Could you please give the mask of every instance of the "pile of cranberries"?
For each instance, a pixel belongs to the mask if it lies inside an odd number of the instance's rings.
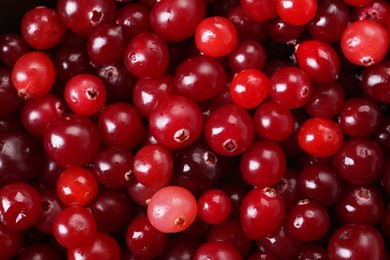
[[[132,259],[259,260],[326,260],[389,260],[390,235],[390,3],[385,0],[142,0],[136,1],[102,0],[58,0],[28,9],[18,21],[18,29],[4,32],[0,36],[0,259],[49,259],[128,260]]]

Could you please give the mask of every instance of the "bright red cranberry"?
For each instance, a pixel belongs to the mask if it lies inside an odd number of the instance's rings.
[[[90,170],[80,167],[71,167],[64,170],[58,179],[56,189],[58,196],[63,203],[68,206],[84,206],[88,203],[97,195],[98,189],[98,184],[96,179],[94,175]]]
[[[217,153],[226,156],[234,156],[240,154],[246,150],[252,142],[255,130],[253,121],[248,112],[242,108],[232,104],[228,104],[220,107],[211,113],[206,122],[204,132],[207,142],[211,149]]]
[[[132,149],[136,147],[140,144],[145,133],[145,127],[140,115],[134,106],[128,103],[122,102],[114,102],[107,105],[100,113],[98,119],[98,128],[103,143],[107,146],[117,146],[128,149]]]
[[[318,117],[313,117],[304,122],[301,127],[299,131],[298,138],[298,142],[301,148],[309,154],[318,157],[328,157],[335,154],[340,148],[343,144],[344,139],[342,130],[338,124],[330,119]]]
[[[384,259],[384,243],[383,239],[378,231],[372,227],[367,225],[355,224],[348,224],[340,227],[334,232],[330,239],[328,246],[328,253],[329,259],[335,259],[339,260],[348,259],[366,259],[379,260]]]
[[[233,102],[239,106],[248,109],[252,109],[256,107],[265,100],[268,95],[270,87],[269,81],[267,76],[259,70],[255,69],[250,69],[246,70],[243,70],[236,74],[233,78],[230,84],[230,95]]]
[[[252,40],[243,40],[239,41],[237,46],[229,55],[229,66],[233,72],[237,73],[243,70],[250,69],[254,69],[261,70],[264,68],[266,61],[266,53],[265,48],[256,41]]]
[[[117,11],[115,23],[123,27],[122,28],[127,38],[131,38],[140,33],[144,32],[151,31],[150,18],[150,8],[146,5],[140,3],[134,2],[130,2],[119,7]]]
[[[179,186],[165,186],[156,192],[150,200],[147,210],[147,215],[149,220],[154,227],[161,232],[166,233],[174,233],[182,231],[188,228],[194,221],[197,215],[197,201],[191,192]]]
[[[362,66],[370,66],[378,63],[384,59],[389,47],[389,34],[383,25],[377,22],[370,20],[362,20],[351,23],[344,31],[340,42],[343,54],[351,63]]]
[[[247,237],[251,239],[261,239],[275,232],[281,226],[285,213],[285,206],[282,198],[273,188],[254,188],[246,195],[242,202],[240,212],[240,220]]]
[[[167,44],[162,37],[154,33],[150,32],[144,32],[133,37],[128,44],[125,53],[124,61],[127,68],[130,73],[140,78],[151,77],[155,78],[161,76],[165,71],[168,65],[169,59],[169,52]]]
[[[53,222],[53,233],[56,241],[64,247],[68,249],[77,248],[81,247],[86,246],[93,241],[96,235],[97,231],[96,223],[91,213],[87,209],[80,207],[75,206],[66,208],[59,213],[56,217]]]
[[[38,6],[25,13],[21,21],[21,33],[26,43],[35,49],[39,50],[52,48],[60,42],[63,38],[65,34],[65,27],[62,22],[58,14],[57,10],[49,8],[42,6]]]
[[[382,150],[376,142],[370,139],[360,139],[354,138],[345,141],[333,158],[333,164],[336,170],[342,179],[349,183],[359,185],[368,184],[376,180],[381,173],[384,167],[384,156]]]
[[[241,0],[240,3],[243,9],[249,17],[255,21],[259,22],[263,22],[271,19],[277,16],[275,1],[269,0],[252,1],[248,0]]]
[[[237,31],[232,22],[225,18],[220,16],[215,16],[206,18],[200,22],[196,29],[195,34],[195,42],[197,47],[200,51],[206,55],[213,57],[221,57],[227,55],[233,51],[237,45],[238,39]]]
[[[28,52],[22,55],[15,63],[12,70],[12,82],[18,92],[19,96],[27,99],[31,97],[35,97],[42,96],[48,93],[52,88],[54,84],[56,76],[56,72],[53,63],[47,54],[37,51],[31,51],[33,52]]]
[[[174,73],[174,88],[176,93],[191,99],[196,102],[208,100],[221,92],[225,85],[226,74],[223,67],[217,59],[203,55],[190,58],[181,63]]]
[[[18,96],[18,93],[15,88],[13,84],[11,79],[12,77],[12,70],[9,68],[4,67],[0,67],[0,116],[3,116],[11,113],[16,111],[20,107],[22,103],[22,99]]]
[[[66,109],[65,105],[62,100],[52,94],[48,94],[43,96],[30,99],[25,102],[21,112],[21,120],[24,127],[28,133],[34,136],[41,137],[43,136],[46,126],[54,119],[64,114]]]
[[[203,123],[203,119],[199,107],[191,100],[182,96],[176,95],[172,95],[159,102],[150,115],[149,120],[149,128],[152,134],[158,143],[169,148],[182,148],[194,142],[201,134]]]
[[[362,75],[362,88],[364,92],[367,97],[380,102],[386,103],[390,103],[390,83],[389,85],[390,79],[390,61],[386,60],[383,61],[368,67],[363,70]]]
[[[217,258],[225,259],[238,260],[242,259],[239,253],[236,248],[232,245],[228,244],[227,242],[215,241],[209,241],[200,246],[196,253],[194,257],[194,260],[210,259],[219,259]]]
[[[2,222],[7,228],[14,230],[22,230],[26,229],[34,224],[38,219],[40,215],[41,211],[41,201],[40,196],[38,192],[35,188],[28,184],[15,182],[16,183],[9,184],[5,186],[0,189],[0,196],[1,200],[0,207],[0,211]]]
[[[24,233],[21,231],[17,231],[9,229],[2,223],[0,223],[0,245],[2,249],[1,251],[0,249],[0,258],[3,259],[10,259],[15,256],[16,256],[22,247],[24,238]]]
[[[84,259],[93,259],[110,260],[108,259],[115,260],[121,260],[121,249],[117,241],[111,236],[105,233],[98,232],[92,240],[89,245],[75,249],[68,249],[67,256],[69,260]]]
[[[184,0],[167,0],[163,1],[159,1],[152,7],[150,15],[150,23],[153,31],[162,36],[166,40],[172,42],[182,41],[193,35],[198,25],[204,18],[206,14],[206,1],[202,0],[200,1]]]
[[[199,198],[197,202],[198,204],[198,215],[205,223],[216,225],[224,223],[228,218],[230,214],[231,210],[231,202],[229,198],[223,190],[217,189],[210,189],[203,193]]]
[[[276,11],[278,15],[283,20],[287,23],[294,25],[303,25],[309,23],[313,18],[316,13],[317,9],[317,0],[276,0]]]
[[[311,82],[309,77],[302,69],[295,67],[290,66],[286,66],[279,69],[273,73],[269,80],[270,88],[270,95],[274,101],[282,105],[287,108],[291,109],[300,107],[304,105],[310,97],[311,89]]]
[[[43,137],[43,144],[47,154],[54,162],[63,167],[70,167],[81,166],[92,161],[98,152],[100,147],[100,139],[98,130],[96,126],[89,118],[75,114],[67,114],[52,120],[45,129]]]
[[[14,33],[8,33],[0,36],[0,62],[5,65],[11,67],[14,65],[18,58],[29,51],[30,51],[30,48],[24,40],[22,36],[18,34]]]
[[[340,61],[338,56],[336,52],[331,45],[323,41],[317,40],[307,40],[299,43],[295,53],[298,64],[301,69],[309,76],[310,80],[316,83],[331,83],[335,81],[338,77],[340,72]]]
[[[92,29],[97,27],[106,22],[114,21],[116,13],[116,2],[113,0],[99,0],[91,2],[86,2],[82,0],[59,0],[57,4],[57,9],[60,17],[65,26],[70,30],[78,34],[83,36],[87,36],[91,33]]]

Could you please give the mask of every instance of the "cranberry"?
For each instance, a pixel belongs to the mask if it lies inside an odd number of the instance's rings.
[[[140,3],[133,2],[122,5],[117,11],[115,23],[121,25],[124,32],[127,38],[130,38],[142,32],[146,32],[151,30],[150,19],[149,20],[150,12],[150,8],[146,5]]]
[[[11,230],[5,227],[5,225],[1,223],[0,226],[0,244],[2,249],[0,252],[0,257],[4,259],[12,258],[12,257],[16,256],[18,252],[22,247],[23,243],[24,235],[22,231],[19,231]]]
[[[0,36],[0,59],[1,63],[5,65],[10,67],[14,65],[18,58],[29,51],[30,51],[30,48],[24,40],[22,36],[18,34],[13,33],[9,33]]]
[[[316,12],[317,6],[317,1],[313,0],[276,0],[276,10],[281,19],[290,24],[295,25],[302,25],[306,24],[311,21],[314,16]]]
[[[218,258],[236,260],[242,259],[239,253],[235,247],[225,242],[215,241],[211,241],[203,244],[196,252],[194,259],[198,260],[210,258],[212,259],[214,258]]]
[[[254,20],[258,22],[261,22],[266,21],[272,18],[276,17],[277,13],[276,8],[275,1],[269,0],[254,1],[246,0],[241,0],[240,2],[242,7],[249,17]]]
[[[16,111],[17,109],[21,107],[22,101],[22,100],[18,95],[18,93],[15,88],[13,84],[11,79],[12,77],[12,70],[8,68],[4,67],[0,67],[0,102],[0,116],[3,116],[11,113]]]

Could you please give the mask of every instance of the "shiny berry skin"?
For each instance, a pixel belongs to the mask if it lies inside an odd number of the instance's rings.
[[[346,259],[366,259],[379,260],[384,259],[384,243],[383,239],[378,231],[372,227],[367,225],[355,224],[347,224],[338,228],[333,234],[330,239],[328,246],[328,253],[329,259],[341,260]]]
[[[385,26],[386,24],[387,19],[390,12],[390,5],[387,1],[381,0],[374,0],[369,3],[365,5],[353,8],[351,20],[353,21],[362,20],[371,20],[376,21],[380,23]]]
[[[334,167],[342,179],[351,184],[359,185],[371,183],[379,177],[384,167],[384,156],[382,150],[376,142],[370,139],[362,139],[354,138],[345,141],[333,158],[333,163]]]
[[[281,17],[276,17],[269,22],[269,36],[274,42],[281,43],[296,43],[305,30],[305,25],[294,25],[287,23],[280,18]]]
[[[242,202],[240,212],[240,220],[247,237],[253,240],[263,238],[278,230],[284,218],[285,212],[285,205],[281,196],[277,194],[275,190],[271,188],[254,188],[245,196]]]
[[[343,144],[344,136],[343,138],[343,133],[339,125],[330,119],[318,117],[314,117],[305,121],[302,125],[299,131],[298,136],[298,142],[300,147],[309,154],[318,157],[328,157],[335,154],[340,148]]]
[[[389,47],[389,34],[383,25],[377,22],[369,20],[362,20],[351,23],[344,31],[340,42],[343,54],[352,64],[363,66],[368,66],[376,64],[384,59]]]
[[[161,36],[167,41],[174,42],[182,41],[192,36],[195,32],[197,26],[204,18],[206,14],[206,1],[204,0],[195,1],[189,0],[167,0],[163,1],[159,1],[155,4],[153,6],[150,13],[150,22],[152,30]]]
[[[24,230],[33,225],[38,219],[40,215],[41,211],[41,201],[40,196],[38,192],[35,188],[28,184],[15,182],[2,187],[0,190],[0,196],[1,200],[0,207],[0,211],[2,222],[6,228],[13,230]]]
[[[151,198],[161,187],[154,187],[146,186],[141,183],[135,178],[132,178],[127,186],[127,191],[130,198],[137,204],[143,206],[147,206]]]
[[[220,107],[211,113],[206,122],[205,125],[204,133],[208,144],[213,151],[224,156],[233,156],[243,153],[250,145],[254,137],[254,123],[248,112],[239,106],[231,104],[227,104]]]
[[[19,254],[17,259],[19,260],[40,259],[48,259],[59,260],[61,259],[59,254],[52,248],[48,245],[41,243],[37,243],[28,246],[22,250]]]
[[[37,6],[24,14],[21,23],[21,33],[24,39],[28,45],[37,50],[49,49],[56,45],[62,40],[65,35],[65,27],[62,22],[58,14],[57,10],[49,8],[42,6]]]
[[[169,52],[167,44],[162,37],[154,33],[150,32],[144,32],[133,37],[128,44],[125,53],[124,61],[127,69],[130,73],[139,78],[151,77],[153,78],[161,76],[165,71],[168,65],[169,59]]]
[[[30,49],[30,48],[24,40],[22,36],[20,34],[12,33],[7,33],[0,36],[0,62],[5,65],[11,67],[12,67],[19,57],[31,50]]]
[[[182,231],[186,229],[194,222],[197,215],[197,202],[194,196],[187,190],[179,186],[165,186],[156,192],[150,200],[147,209],[147,215],[149,220],[154,227],[161,232],[166,233],[174,233]]]
[[[280,104],[289,109],[297,108],[302,106],[306,103],[310,96],[312,86],[309,76],[301,69],[296,67],[290,66],[286,66],[279,69],[271,75],[269,80],[270,88],[269,93],[272,99],[276,102]]]
[[[317,240],[324,236],[328,230],[330,226],[330,221],[328,213],[326,208],[322,205],[318,203],[307,200],[301,200],[298,204],[288,211],[286,219],[286,223],[288,230],[292,236],[298,240],[307,242]]]
[[[0,259],[9,259],[17,255],[17,254],[22,247],[24,238],[24,233],[21,231],[17,231],[8,229],[3,223],[0,223],[0,245],[2,249],[0,252]]]
[[[224,223],[228,218],[230,214],[231,210],[231,203],[230,199],[225,192],[219,189],[210,189],[203,193],[199,198],[197,202],[198,204],[198,216],[205,222],[209,224],[216,225]]]
[[[227,55],[233,51],[237,45],[238,37],[236,29],[232,23],[227,19],[223,17],[219,16],[215,16],[206,18],[200,22],[196,29],[195,34],[195,39],[196,47],[203,53],[208,56],[215,57],[221,57]]]
[[[89,118],[75,114],[67,114],[52,120],[45,129],[43,137],[43,144],[47,154],[54,162],[63,167],[70,167],[81,166],[92,161],[98,152],[100,147],[100,138],[98,130],[94,123]]]
[[[62,100],[52,94],[48,94],[43,96],[27,100],[24,104],[21,113],[21,117],[22,123],[27,132],[33,136],[42,137],[45,129],[48,124],[52,120],[66,113],[66,109],[65,105]]]
[[[95,238],[97,231],[96,223],[93,217],[90,212],[86,209],[81,207],[74,206],[66,208],[59,213],[54,220],[52,226],[54,237],[58,243],[64,247],[69,249],[82,247],[88,245]]]
[[[266,61],[266,52],[264,47],[255,40],[243,40],[239,41],[237,47],[229,55],[229,66],[233,72],[237,73],[242,70],[249,69],[254,69],[261,70],[264,68]]]
[[[317,10],[317,0],[276,0],[276,9],[278,16],[287,23],[294,25],[303,25],[309,23],[314,16]]]
[[[269,0],[254,1],[248,0],[240,0],[240,3],[243,9],[248,16],[252,19],[257,22],[263,22],[271,19],[277,16],[275,1]]]
[[[286,159],[282,149],[279,144],[275,142],[267,140],[261,140],[251,144],[251,145],[243,154],[240,161],[240,166],[241,174],[245,181],[246,181],[253,186],[261,188],[270,187],[276,184],[280,181],[283,176],[286,169]]]
[[[96,179],[93,173],[89,170],[84,168],[78,167],[71,167],[63,171],[59,178],[57,182],[56,188],[57,194],[60,199],[65,205],[70,206],[84,206],[88,203],[97,195],[98,189],[98,184]]]
[[[119,7],[116,14],[116,18],[115,23],[121,26],[127,38],[130,38],[142,32],[151,31],[150,18],[149,20],[150,12],[150,8],[146,5],[139,3],[130,2]]]
[[[201,134],[203,123],[203,119],[199,107],[191,100],[182,96],[176,95],[172,95],[159,102],[152,112],[149,117],[149,128],[152,134],[158,143],[169,148],[182,148],[194,142]]]
[[[70,30],[81,36],[88,36],[91,32],[93,28],[97,27],[103,23],[112,21],[115,19],[116,9],[116,5],[114,0],[101,0],[90,2],[86,2],[82,0],[59,0],[57,4],[57,9],[60,17],[65,26]]]
[[[256,107],[265,100],[268,95],[269,91],[269,82],[268,78],[264,73],[259,70],[255,69],[249,69],[241,71],[234,76],[230,84],[230,94],[231,98],[235,104],[246,109],[252,109]]]
[[[22,104],[22,100],[23,100],[18,94],[11,80],[12,74],[12,70],[9,68],[1,66],[0,69],[0,116],[3,116],[11,113],[14,112],[20,108]]]
[[[242,259],[239,253],[235,247],[225,242],[215,241],[209,241],[200,246],[198,250],[197,250],[193,259],[195,260],[212,259],[221,259],[238,260]]]
[[[105,233],[98,232],[94,238],[90,241],[89,245],[82,247],[74,249],[68,249],[67,254],[68,260],[85,259],[89,259],[112,260],[121,260],[121,249],[116,240],[111,236]]]
[[[294,119],[292,113],[288,109],[277,103],[272,101],[270,101],[259,105],[253,117],[256,133],[261,137],[269,140],[276,141],[282,141],[286,139],[293,133],[294,123]]]
[[[220,62],[217,59],[203,55],[191,57],[180,64],[176,70],[174,76],[174,89],[177,94],[187,97],[196,102],[208,100],[220,93],[221,93],[225,85],[226,77],[224,69]]]
[[[136,147],[140,144],[145,133],[145,127],[140,115],[134,106],[128,103],[122,102],[113,102],[104,107],[104,109],[99,113],[98,120],[98,128],[103,143],[107,146],[116,146],[128,149],[132,149]]]
[[[312,82],[325,84],[334,82],[338,78],[340,71],[340,61],[338,56],[336,52],[331,45],[323,41],[317,40],[307,40],[299,43],[295,53],[297,61],[299,66],[309,77]]]
[[[146,145],[140,148],[136,153],[134,157],[133,165],[133,169],[134,177],[141,183],[146,186],[155,187],[161,187],[167,184],[172,176],[173,172],[173,158],[171,152],[163,146],[150,144],[152,145]]]
[[[106,89],[104,84],[102,80],[98,77],[94,75],[90,74],[80,74],[71,78],[67,83],[64,92],[64,97],[65,101],[68,106],[74,113],[85,116],[90,116],[100,111],[103,107],[106,101],[107,95]]]
[[[54,84],[56,76],[55,68],[53,63],[47,54],[39,51],[31,51],[33,52],[28,52],[22,55],[15,63],[12,70],[12,82],[18,92],[19,96],[27,99],[31,97],[35,97],[42,96],[48,93],[52,88]]]
[[[389,85],[390,77],[389,69],[390,67],[390,61],[386,60],[383,61],[368,67],[363,70],[362,75],[362,87],[363,91],[367,97],[380,102],[386,103],[390,103],[390,83]]]

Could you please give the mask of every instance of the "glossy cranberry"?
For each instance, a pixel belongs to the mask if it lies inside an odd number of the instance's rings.
[[[237,45],[238,39],[237,31],[232,22],[225,18],[220,16],[215,16],[206,18],[200,22],[196,29],[195,34],[195,42],[197,47],[200,51],[206,55],[213,57],[221,57],[227,55],[233,51]]]
[[[98,130],[94,123],[89,118],[75,114],[66,114],[51,121],[45,129],[43,137],[43,144],[47,154],[54,162],[63,167],[71,167],[80,166],[92,161],[98,152],[100,147],[100,139]]]
[[[75,249],[68,249],[67,255],[69,260],[84,259],[91,259],[112,260],[121,260],[121,249],[119,245],[115,239],[109,235],[105,233],[98,232],[94,238],[89,245]]]
[[[265,100],[268,95],[270,87],[269,81],[267,76],[262,72],[256,69],[250,69],[246,70],[243,70],[236,74],[233,78],[230,84],[230,95],[233,102],[239,106],[246,109],[252,109],[256,107]]]
[[[264,47],[257,42],[253,40],[242,40],[244,41],[239,41],[237,46],[229,55],[229,66],[233,72],[237,73],[243,70],[250,69],[254,69],[261,70],[264,68],[266,61],[266,52]]]
[[[115,19],[116,24],[121,25],[124,32],[127,38],[131,38],[140,33],[149,31],[151,30],[150,19],[150,8],[146,5],[140,3],[132,2],[123,5],[118,8],[116,16],[116,21]]]
[[[164,74],[160,77],[156,78],[142,78],[137,80],[134,86],[132,95],[133,99],[134,105],[138,110],[143,117],[148,118],[153,110],[160,100],[174,93],[174,86],[173,77],[168,74]]]
[[[362,75],[362,88],[365,94],[368,97],[374,100],[385,103],[390,103],[390,90],[388,82],[390,81],[390,75],[389,71],[390,65],[390,61],[383,61],[368,67],[363,70]]]
[[[342,109],[345,101],[345,92],[343,87],[340,81],[335,81],[328,84],[313,84],[312,87],[310,96],[308,100],[304,106],[306,113],[313,117],[319,117],[332,118],[338,115]]]
[[[307,242],[317,240],[324,236],[328,230],[330,226],[330,221],[328,213],[326,207],[316,202],[311,201],[307,200],[301,200],[298,204],[289,210],[287,214],[286,221],[286,225],[291,235],[298,240]]]
[[[61,260],[60,256],[54,249],[47,245],[38,243],[33,245],[29,246],[22,250],[17,259],[19,260],[40,259],[46,259]]]
[[[62,100],[52,94],[48,94],[43,96],[27,100],[24,104],[21,113],[21,120],[24,127],[28,133],[34,136],[42,137],[45,129],[48,124],[54,119],[66,113],[66,107]]]
[[[0,189],[0,195],[1,201],[0,212],[3,224],[8,228],[14,230],[22,230],[26,229],[31,226],[38,220],[41,210],[41,203],[40,196],[38,192],[35,188],[28,184],[15,182],[16,183],[9,184],[5,186]]]
[[[231,203],[229,198],[222,190],[218,189],[210,189],[203,193],[199,198],[197,202],[198,204],[198,215],[205,223],[216,225],[224,223],[228,218],[230,214],[231,210]]]
[[[12,70],[8,68],[4,67],[0,67],[0,116],[3,116],[11,113],[16,111],[20,107],[22,103],[22,99],[18,96],[18,93],[15,88],[13,84],[11,79],[12,77]]]
[[[33,52],[28,52],[22,55],[15,63],[12,70],[12,82],[18,92],[19,96],[27,99],[31,97],[35,97],[42,96],[48,93],[52,88],[54,84],[56,76],[56,72],[53,63],[47,54],[37,51],[31,51]]]
[[[313,0],[276,0],[276,11],[279,17],[287,23],[294,25],[303,25],[309,23],[313,18],[316,12],[317,8],[317,1]]]
[[[339,199],[335,205],[334,210],[338,220],[343,224],[353,223],[356,224],[363,224],[370,225],[374,226],[379,223],[384,213],[384,202],[380,190],[374,186],[370,185],[360,186],[355,186],[349,185],[344,188],[342,193]]]
[[[204,133],[208,144],[213,151],[225,156],[233,156],[243,153],[249,146],[253,139],[255,130],[253,121],[248,112],[236,105],[229,104],[220,107],[211,113],[205,124]]]
[[[305,167],[298,177],[298,185],[301,192],[308,198],[316,201],[323,205],[327,206],[336,203],[339,199],[343,189],[343,185],[340,177],[332,167],[324,165],[319,164],[316,164]]]
[[[141,142],[145,131],[145,127],[140,115],[134,106],[128,103],[122,102],[114,102],[109,104],[103,109],[99,115],[98,120],[98,127],[101,138],[103,143],[107,146],[117,146],[128,149],[132,149],[138,146]]]
[[[343,32],[348,25],[350,18],[350,11],[347,5],[343,1],[333,0],[329,0],[325,1],[319,1],[317,10],[315,15],[308,25],[308,29],[312,37],[319,40],[332,44],[338,42],[341,38]]]
[[[301,69],[309,76],[310,80],[316,83],[332,83],[337,79],[340,72],[340,61],[338,56],[335,50],[327,43],[323,41],[317,40],[308,40],[300,43],[297,48],[295,53],[298,64]]]
[[[246,0],[240,0],[240,3],[242,7],[249,17],[255,21],[259,22],[263,22],[271,19],[277,16],[275,1],[269,0],[254,1]]]
[[[24,238],[24,233],[21,231],[17,231],[8,229],[3,223],[0,223],[0,245],[2,249],[0,252],[0,258],[3,259],[9,259],[17,255],[17,254],[22,247]]]
[[[261,239],[275,232],[281,226],[285,212],[285,206],[281,196],[272,188],[254,188],[246,195],[242,202],[240,212],[240,220],[247,237],[251,239]]]
[[[56,241],[64,247],[68,249],[77,248],[81,247],[86,246],[95,238],[97,232],[96,223],[91,213],[87,209],[80,207],[74,206],[66,208],[59,213],[56,217],[53,222],[53,233]]]
[[[269,80],[270,88],[270,95],[274,101],[282,105],[287,108],[291,109],[300,107],[304,105],[310,97],[311,89],[311,84],[309,76],[301,69],[296,67],[289,66],[285,66],[273,73]]]
[[[221,92],[225,84],[226,75],[223,67],[218,60],[214,59],[214,58],[202,55],[203,56],[196,56],[188,59],[179,65],[174,74],[174,89],[177,94],[187,97],[196,102],[207,100],[215,96]]]
[[[380,23],[369,20],[362,20],[351,23],[345,30],[342,35],[340,43],[341,45],[342,51],[345,56],[351,63],[362,66],[370,66],[378,63],[384,59],[389,46],[389,34],[385,28]]]
[[[224,259],[238,260],[242,259],[239,253],[235,247],[225,242],[215,241],[209,241],[200,246],[196,253],[194,257],[194,260],[208,259],[215,259],[219,258]]]
[[[40,173],[40,163],[42,150],[37,142],[31,136],[19,131],[7,131],[0,134],[0,186],[2,186],[16,182],[30,182]]]
[[[340,227],[335,231],[330,239],[328,247],[328,253],[329,259],[335,259],[339,260],[346,259],[364,259],[368,258],[373,260],[377,260],[384,259],[384,242],[379,232],[372,227],[367,225],[355,224],[348,224]]]
[[[186,39],[193,35],[199,23],[204,19],[206,12],[206,3],[204,0],[200,1],[182,0],[167,0],[165,1],[159,1],[152,7],[150,15],[150,23],[153,31],[162,36],[165,40],[173,42],[181,41]]]
[[[365,5],[357,7],[354,8],[352,12],[351,19],[352,21],[363,20],[371,20],[376,21],[382,24],[382,25],[386,25],[387,17],[389,16],[390,10],[390,5],[387,1],[381,0],[374,0],[369,3]]]
[[[150,32],[144,32],[133,37],[128,44],[125,53],[124,61],[127,68],[129,72],[137,77],[141,78],[148,77],[158,77],[162,75],[165,71],[168,65],[169,59],[169,52],[167,44],[162,37],[154,33]]]
[[[144,206],[146,206],[149,202],[151,198],[161,187],[154,187],[146,186],[141,183],[135,178],[132,178],[127,187],[127,191],[130,197],[133,201],[139,205]]]
[[[269,36],[273,41],[281,43],[293,43],[297,42],[298,38],[302,35],[306,28],[305,25],[296,25],[290,24],[284,21],[279,17],[276,17],[269,22]]]
[[[382,116],[379,105],[369,99],[365,98],[353,98],[346,101],[343,108],[340,113],[340,125],[343,130],[343,132],[351,137],[370,137],[373,133],[377,131],[380,125]]]
[[[60,17],[65,26],[70,30],[78,34],[83,36],[87,36],[91,33],[92,29],[97,27],[106,22],[114,21],[116,13],[116,5],[114,0],[101,0],[90,2],[86,2],[82,0],[59,0],[57,4],[57,9]]]
[[[298,138],[298,142],[301,148],[308,153],[316,157],[328,157],[335,154],[340,148],[343,144],[343,133],[339,125],[333,121],[329,119],[320,117],[313,117],[304,122],[301,127],[299,131]]]
[[[281,179],[277,184],[273,186],[275,190],[282,198],[284,202],[287,211],[294,206],[301,200],[305,198],[299,188],[298,183],[299,172],[291,168],[286,168],[285,172]]]
[[[326,248],[323,247],[316,244],[305,244],[301,249],[298,255],[298,260],[327,260],[329,259]]]
[[[49,8],[42,6],[38,6],[25,13],[21,21],[21,34],[28,45],[35,49],[39,50],[52,48],[60,42],[63,38],[65,34],[65,27],[62,22],[58,14],[57,10]]]
[[[169,148],[182,148],[194,142],[201,134],[203,123],[203,119],[199,107],[191,100],[182,96],[176,95],[172,95],[159,102],[150,115],[149,120],[149,128],[151,133],[158,142],[160,144]]]
[[[197,238],[193,236],[181,234],[180,235],[169,237],[167,245],[163,253],[159,257],[160,259],[165,260],[172,260],[176,259],[187,260],[192,260],[197,250],[203,243]]]
[[[370,139],[350,139],[345,141],[337,153],[333,156],[333,164],[336,170],[342,179],[349,183],[359,185],[371,183],[378,178],[382,171],[384,166],[384,158],[383,153],[378,144],[374,141]]]
[[[8,33],[0,36],[0,62],[5,65],[11,67],[12,67],[19,57],[26,53],[30,50],[30,48],[24,40],[22,36],[18,34],[14,33]]]
[[[256,132],[260,137],[270,140],[275,141],[282,141],[288,138],[292,133],[294,129],[294,120],[293,116],[289,110],[281,105],[273,101],[269,101],[258,106],[255,113],[253,118]]]

